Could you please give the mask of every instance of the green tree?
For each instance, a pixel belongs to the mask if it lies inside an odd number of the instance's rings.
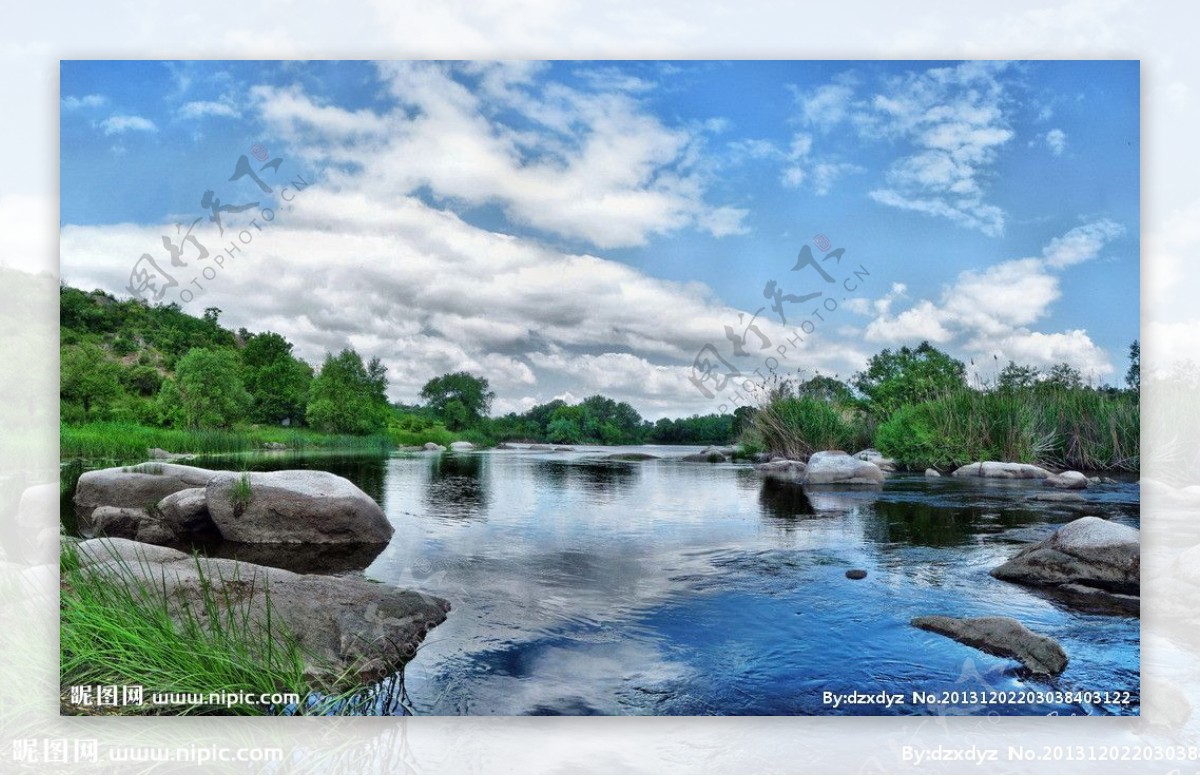
[[[1135,392],[1140,392],[1140,380],[1141,376],[1140,361],[1140,342],[1136,339],[1129,347],[1129,357],[1130,364],[1125,377],[1125,381],[1128,388]]]
[[[368,434],[384,431],[392,414],[392,410],[386,399],[386,370],[378,359],[372,359],[370,366],[365,365],[360,355],[352,349],[345,349],[336,356],[328,353],[319,373],[311,382],[306,418],[309,425],[329,433]]]
[[[1037,385],[1041,370],[1028,365],[1018,365],[1011,360],[1008,364],[999,374],[997,388],[1003,391],[1017,391],[1031,389]]]
[[[224,349],[193,348],[176,362],[174,377],[164,383],[160,391],[160,405],[168,418],[192,428],[219,428],[231,426],[243,418],[252,401],[242,382],[237,355],[233,351]]]
[[[477,424],[487,415],[495,395],[490,389],[488,380],[465,372],[457,372],[443,375],[430,380],[423,386],[420,395],[428,407],[450,430],[460,431]]]
[[[286,419],[297,421],[304,419],[313,370],[306,362],[293,356],[291,343],[277,333],[267,332],[250,336],[241,352],[245,385],[252,398],[251,417],[257,422],[277,424]]]
[[[1048,389],[1069,390],[1077,389],[1083,387],[1083,380],[1081,372],[1066,362],[1062,362],[1052,367],[1042,385]]]
[[[82,420],[89,420],[106,412],[122,393],[120,379],[122,370],[118,364],[109,360],[100,348],[92,344],[60,347],[60,400],[65,404],[78,408]]]
[[[965,387],[965,364],[923,341],[917,348],[903,347],[896,351],[886,349],[871,358],[866,369],[853,377],[853,384],[867,399],[871,410],[880,417],[886,417],[902,406],[926,401],[953,390]]]

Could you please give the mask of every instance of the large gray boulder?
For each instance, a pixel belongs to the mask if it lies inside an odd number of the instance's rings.
[[[992,479],[1045,479],[1051,476],[1050,472],[1036,465],[993,461],[984,461],[966,465],[954,470],[952,477],[972,477]]]
[[[170,494],[190,488],[203,487],[218,472],[197,467],[170,463],[148,462],[136,466],[111,468],[85,472],[79,479],[74,498],[76,514],[82,524],[89,524],[92,512],[99,506],[108,506],[149,510]]]
[[[449,602],[427,594],[346,577],[303,575],[235,560],[204,558],[196,559],[182,552],[120,539],[81,542],[77,547],[81,564],[98,574],[149,582],[152,587],[164,591],[176,618],[186,606],[206,623],[206,597],[217,604],[216,616],[226,616],[231,605],[236,607],[235,616],[246,615],[256,628],[272,627],[279,636],[284,629],[296,637],[301,647],[314,659],[305,667],[312,678],[333,681],[345,674],[364,681],[380,680],[405,666],[428,631],[445,620]]]
[[[429,442],[424,444],[423,449],[427,451],[436,452],[442,452],[446,450],[445,446],[433,442]]]
[[[348,480],[328,472],[305,470],[287,470],[274,472],[222,473],[215,476],[206,485],[206,504],[213,521],[224,539],[235,542],[280,544],[305,543],[386,544],[395,532],[381,508],[364,492]]]
[[[924,616],[915,618],[910,623],[915,627],[945,636],[993,655],[1016,659],[1034,674],[1047,675],[1059,675],[1068,664],[1068,657],[1060,645],[1053,639],[1030,630],[1017,620],[1006,617],[986,617],[965,619],[942,616]]]
[[[209,542],[221,539],[221,535],[208,510],[206,495],[206,488],[191,488],[170,494],[158,503],[157,510],[166,524],[180,541],[191,542]]]
[[[1075,490],[1086,489],[1092,484],[1087,476],[1077,471],[1067,471],[1057,474],[1053,474],[1045,479],[1044,484],[1048,486],[1068,490]]]
[[[150,544],[173,544],[177,541],[175,534],[162,518],[151,510],[132,507],[98,506],[92,510],[86,521],[79,523],[86,535],[101,537],[122,538]]]
[[[820,451],[812,454],[808,460],[804,478],[804,485],[881,485],[884,480],[884,473],[876,464],[855,458],[842,451]]]
[[[925,478],[939,478],[942,476],[938,470],[931,468],[927,468],[924,473]]]
[[[1021,551],[990,573],[996,578],[1037,586],[1080,585],[1126,595],[1138,595],[1140,590],[1140,532],[1136,529],[1093,516],[1086,516],[1071,522],[1054,532],[1050,537]]]
[[[803,483],[807,467],[804,462],[781,459],[765,463],[755,464],[754,469],[759,475],[767,479],[796,483]]]
[[[463,452],[472,451],[476,449],[475,445],[468,441],[455,441],[450,444],[450,450],[454,451]]]

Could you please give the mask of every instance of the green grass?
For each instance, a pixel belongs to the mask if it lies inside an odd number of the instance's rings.
[[[836,405],[817,398],[786,396],[776,398],[758,409],[753,421],[754,443],[772,452],[794,459],[803,459],[815,451],[838,449],[853,453],[870,445],[870,434],[867,420],[861,411]]]
[[[242,585],[236,595],[220,580],[206,579],[199,556],[196,560],[205,596],[196,608],[181,606],[124,561],[102,572],[80,564],[74,542],[64,541],[60,565],[60,690],[66,700],[71,686],[142,685],[147,701],[153,692],[208,694],[217,692],[296,693],[302,704],[288,713],[315,714],[366,714],[391,702],[380,685],[364,686],[354,676],[339,674],[304,652],[294,634],[272,617],[268,590]],[[205,700],[180,707],[105,707],[106,712],[130,714],[211,714],[266,715],[285,711],[251,704],[209,706]],[[250,603],[255,595],[266,596],[266,622],[261,625],[251,617]],[[310,677],[314,674],[329,678],[316,687]]]
[[[233,483],[231,491],[231,500],[233,511],[235,516],[240,516],[249,504],[251,499],[251,484],[248,472],[243,472]]]
[[[60,458],[133,460],[146,458],[148,449],[158,447],[174,453],[209,454],[241,453],[261,450],[265,442],[281,443],[295,451],[330,450],[388,452],[394,444],[384,435],[366,436],[326,434],[308,429],[273,427],[251,427],[223,430],[219,429],[205,430],[161,428],[123,422],[92,422],[83,424],[60,424]]]
[[[1140,410],[1136,396],[1080,388],[1076,389],[981,392],[965,388],[935,400],[901,408],[879,427],[875,447],[907,468],[954,467],[981,460],[1002,460],[1089,471],[1110,470],[1138,471],[1140,465],[1139,442]]]

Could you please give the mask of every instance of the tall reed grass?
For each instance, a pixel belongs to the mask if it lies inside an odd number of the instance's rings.
[[[1047,467],[1086,470],[1138,470],[1140,465],[1140,408],[1136,394],[1081,388],[1035,389],[982,391],[962,389],[925,403],[902,407],[878,427],[875,447],[907,468],[949,468],[985,459],[1041,464]]]
[[[794,459],[802,459],[819,450],[841,449],[852,453],[870,445],[871,431],[867,416],[861,410],[806,396],[776,396],[754,413],[753,432],[764,449]]]

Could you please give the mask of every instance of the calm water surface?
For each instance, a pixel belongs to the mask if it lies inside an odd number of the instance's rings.
[[[351,479],[380,502],[397,530],[392,541],[363,572],[372,579],[440,594],[454,605],[447,621],[432,632],[404,674],[411,705],[417,714],[980,714],[1132,714],[1138,710],[1139,622],[1136,618],[1078,612],[1035,592],[987,575],[1020,547],[1087,513],[1139,526],[1138,489],[1133,481],[1088,490],[1088,505],[1026,502],[1042,485],[892,476],[881,491],[812,491],[763,481],[745,464],[687,464],[675,459],[699,448],[636,448],[578,448],[569,454],[510,450],[460,454],[400,454],[387,459],[254,459],[250,468],[327,468]],[[908,626],[910,618],[926,614],[1011,616],[1060,642],[1072,660],[1062,676],[1049,681],[1025,677],[1017,665]],[[1133,705],[1044,704],[999,706],[861,705],[833,709],[823,693],[991,690],[1131,690]],[[613,451],[653,453],[659,460],[624,462],[604,458]],[[866,569],[866,580],[846,579],[849,568]]]

